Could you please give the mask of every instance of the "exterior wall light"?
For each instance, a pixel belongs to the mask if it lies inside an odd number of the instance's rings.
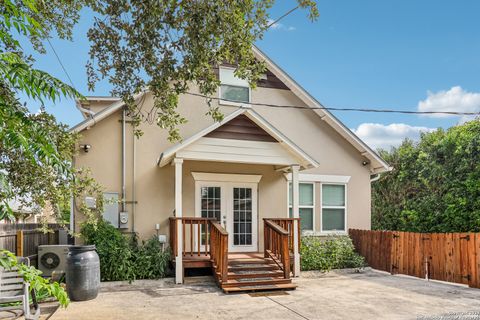
[[[91,145],[87,144],[82,144],[84,145],[80,145],[80,148],[86,153],[88,153],[91,148]]]

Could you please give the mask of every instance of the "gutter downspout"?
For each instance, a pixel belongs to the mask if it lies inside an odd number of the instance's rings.
[[[135,231],[135,216],[136,196],[135,190],[136,174],[136,139],[137,139],[134,133],[135,128],[136,127],[132,126],[132,133],[133,141],[132,143],[133,147],[132,172],[132,225],[131,223],[132,229],[132,233],[136,232]]]
[[[372,179],[371,177],[370,182],[374,182],[379,180],[381,176],[381,174],[380,173],[376,174]]]
[[[82,107],[80,102],[77,100],[76,102],[76,106],[78,110],[82,112],[87,113],[93,118],[93,117],[95,114],[96,113],[88,109]]]
[[[122,212],[126,212],[126,132],[125,128],[126,124],[125,120],[126,112],[124,107],[122,110]]]

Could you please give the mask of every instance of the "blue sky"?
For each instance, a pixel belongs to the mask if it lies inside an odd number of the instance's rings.
[[[480,0],[449,1],[445,0],[371,0],[367,1],[349,0],[323,0],[318,2],[320,13],[319,20],[312,23],[306,17],[306,11],[297,10],[274,26],[257,45],[306,89],[327,107],[359,107],[414,110],[441,110],[480,111],[480,18]],[[411,115],[334,112],[336,116],[374,147],[386,147],[397,144],[405,137],[418,137],[418,131],[441,127],[446,128],[468,119],[457,117],[432,117]],[[85,36],[91,22],[91,17],[87,13],[75,29],[73,43],[54,39],[53,43],[76,87],[85,95],[108,95],[110,87],[106,82],[100,83],[94,92],[87,92],[85,65],[87,61],[89,44]],[[75,107],[73,101],[64,100],[46,108],[62,122],[73,125],[82,119]],[[43,56],[35,55],[37,60],[36,67],[48,71],[66,82],[66,76],[47,44],[48,54]],[[294,0],[277,1],[270,16],[275,19],[296,5]],[[39,107],[32,103],[31,110],[36,111]]]

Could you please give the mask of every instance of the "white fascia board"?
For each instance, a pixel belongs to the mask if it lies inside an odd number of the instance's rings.
[[[299,174],[299,181],[304,182],[312,182],[333,183],[347,183],[351,180],[351,176],[335,175],[333,175],[311,174],[304,173],[306,174]],[[287,173],[286,172],[285,177],[290,182],[292,178],[291,173]]]
[[[282,69],[271,60],[268,56],[255,46],[253,46],[254,53],[258,59],[265,62],[269,70],[289,87],[291,91],[295,94],[308,106],[315,106],[311,109],[331,126],[335,130],[357,149],[361,152],[368,152],[368,158],[376,161],[383,167],[384,171],[391,171],[390,166],[374,151],[332,114],[328,110],[315,108],[326,108],[312,96]]]
[[[224,174],[220,173],[198,172],[191,172],[192,175],[195,181],[204,181],[227,182],[234,182],[255,183],[259,183],[263,175],[241,174]]]

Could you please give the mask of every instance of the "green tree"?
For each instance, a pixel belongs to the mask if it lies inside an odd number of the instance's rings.
[[[167,1],[149,0],[136,1],[122,0],[104,0],[99,2],[97,10],[99,14],[88,34],[91,43],[90,60],[87,65],[90,89],[99,79],[108,78],[113,86],[113,94],[122,98],[129,107],[130,115],[137,124],[143,120],[134,100],[134,95],[147,88],[155,98],[152,113],[156,115],[156,122],[159,127],[168,130],[171,141],[180,139],[177,127],[187,120],[176,111],[179,94],[188,92],[192,83],[196,85],[201,94],[208,96],[214,94],[220,84],[212,67],[225,62],[237,65],[236,75],[249,81],[250,85],[254,88],[265,68],[263,62],[256,60],[251,49],[256,40],[261,39],[271,22],[268,12],[275,0],[253,0],[231,1],[217,0],[183,1],[171,0]],[[319,16],[315,0],[295,0],[299,8],[309,9],[309,18],[313,20]],[[211,105],[207,114],[217,121],[224,117],[217,108]]]
[[[422,134],[420,141],[416,143],[409,140],[404,141],[398,148],[393,148],[390,152],[382,151],[381,156],[394,167],[393,171],[384,175],[372,185],[372,227],[376,229],[424,232],[451,232],[480,231],[480,120],[477,119],[464,124],[455,126],[447,130],[439,129],[434,132]]]
[[[48,0],[1,0],[0,5],[0,121],[0,219],[13,216],[7,201],[16,196],[26,205],[52,205],[58,218],[62,219],[62,208],[69,197],[82,198],[86,193],[99,195],[99,189],[84,171],[77,172],[71,165],[76,138],[44,111],[35,115],[19,102],[18,93],[23,93],[42,104],[57,100],[61,97],[82,97],[76,90],[43,71],[33,68],[34,59],[25,53],[19,42],[19,38],[26,38],[37,52],[45,53],[43,42],[55,34],[62,39],[71,40],[73,26],[78,22],[82,8],[87,8],[95,14],[95,22],[87,34],[91,42],[90,57],[87,67],[90,89],[100,79],[107,78],[113,86],[113,94],[121,97],[129,107],[129,114],[137,124],[143,120],[134,100],[135,94],[145,89],[150,90],[156,99],[152,110],[158,126],[168,130],[171,141],[180,139],[177,126],[186,121],[176,110],[179,95],[188,91],[191,84],[196,84],[202,94],[209,95],[214,93],[219,84],[212,67],[225,62],[238,64],[237,75],[248,80],[254,87],[264,69],[263,63],[255,59],[251,48],[254,42],[262,37],[271,22],[268,11],[275,2],[271,0],[224,1],[220,0],[185,1],[130,0]],[[309,9],[309,18],[313,20],[319,16],[315,0],[296,0],[297,7]],[[207,113],[218,121],[223,115],[214,106]],[[88,209],[80,201],[79,206],[94,220]]]
[[[16,198],[25,206],[44,206],[50,204],[59,220],[63,223],[63,216],[60,208],[72,195],[80,196],[86,193],[96,193],[99,189],[83,170],[72,169],[71,162],[75,149],[76,136],[68,132],[68,127],[57,123],[54,117],[42,111],[36,114],[31,114],[18,98],[19,92],[24,94],[43,105],[63,97],[82,97],[77,91],[49,74],[33,67],[34,60],[24,52],[19,40],[23,38],[28,40],[34,49],[41,53],[45,52],[42,42],[50,37],[53,31],[61,38],[71,39],[71,28],[79,19],[78,11],[81,5],[64,1],[3,0],[0,5],[0,90],[0,219],[13,218],[13,214],[8,204],[11,199]],[[91,212],[85,208],[86,214]]]

